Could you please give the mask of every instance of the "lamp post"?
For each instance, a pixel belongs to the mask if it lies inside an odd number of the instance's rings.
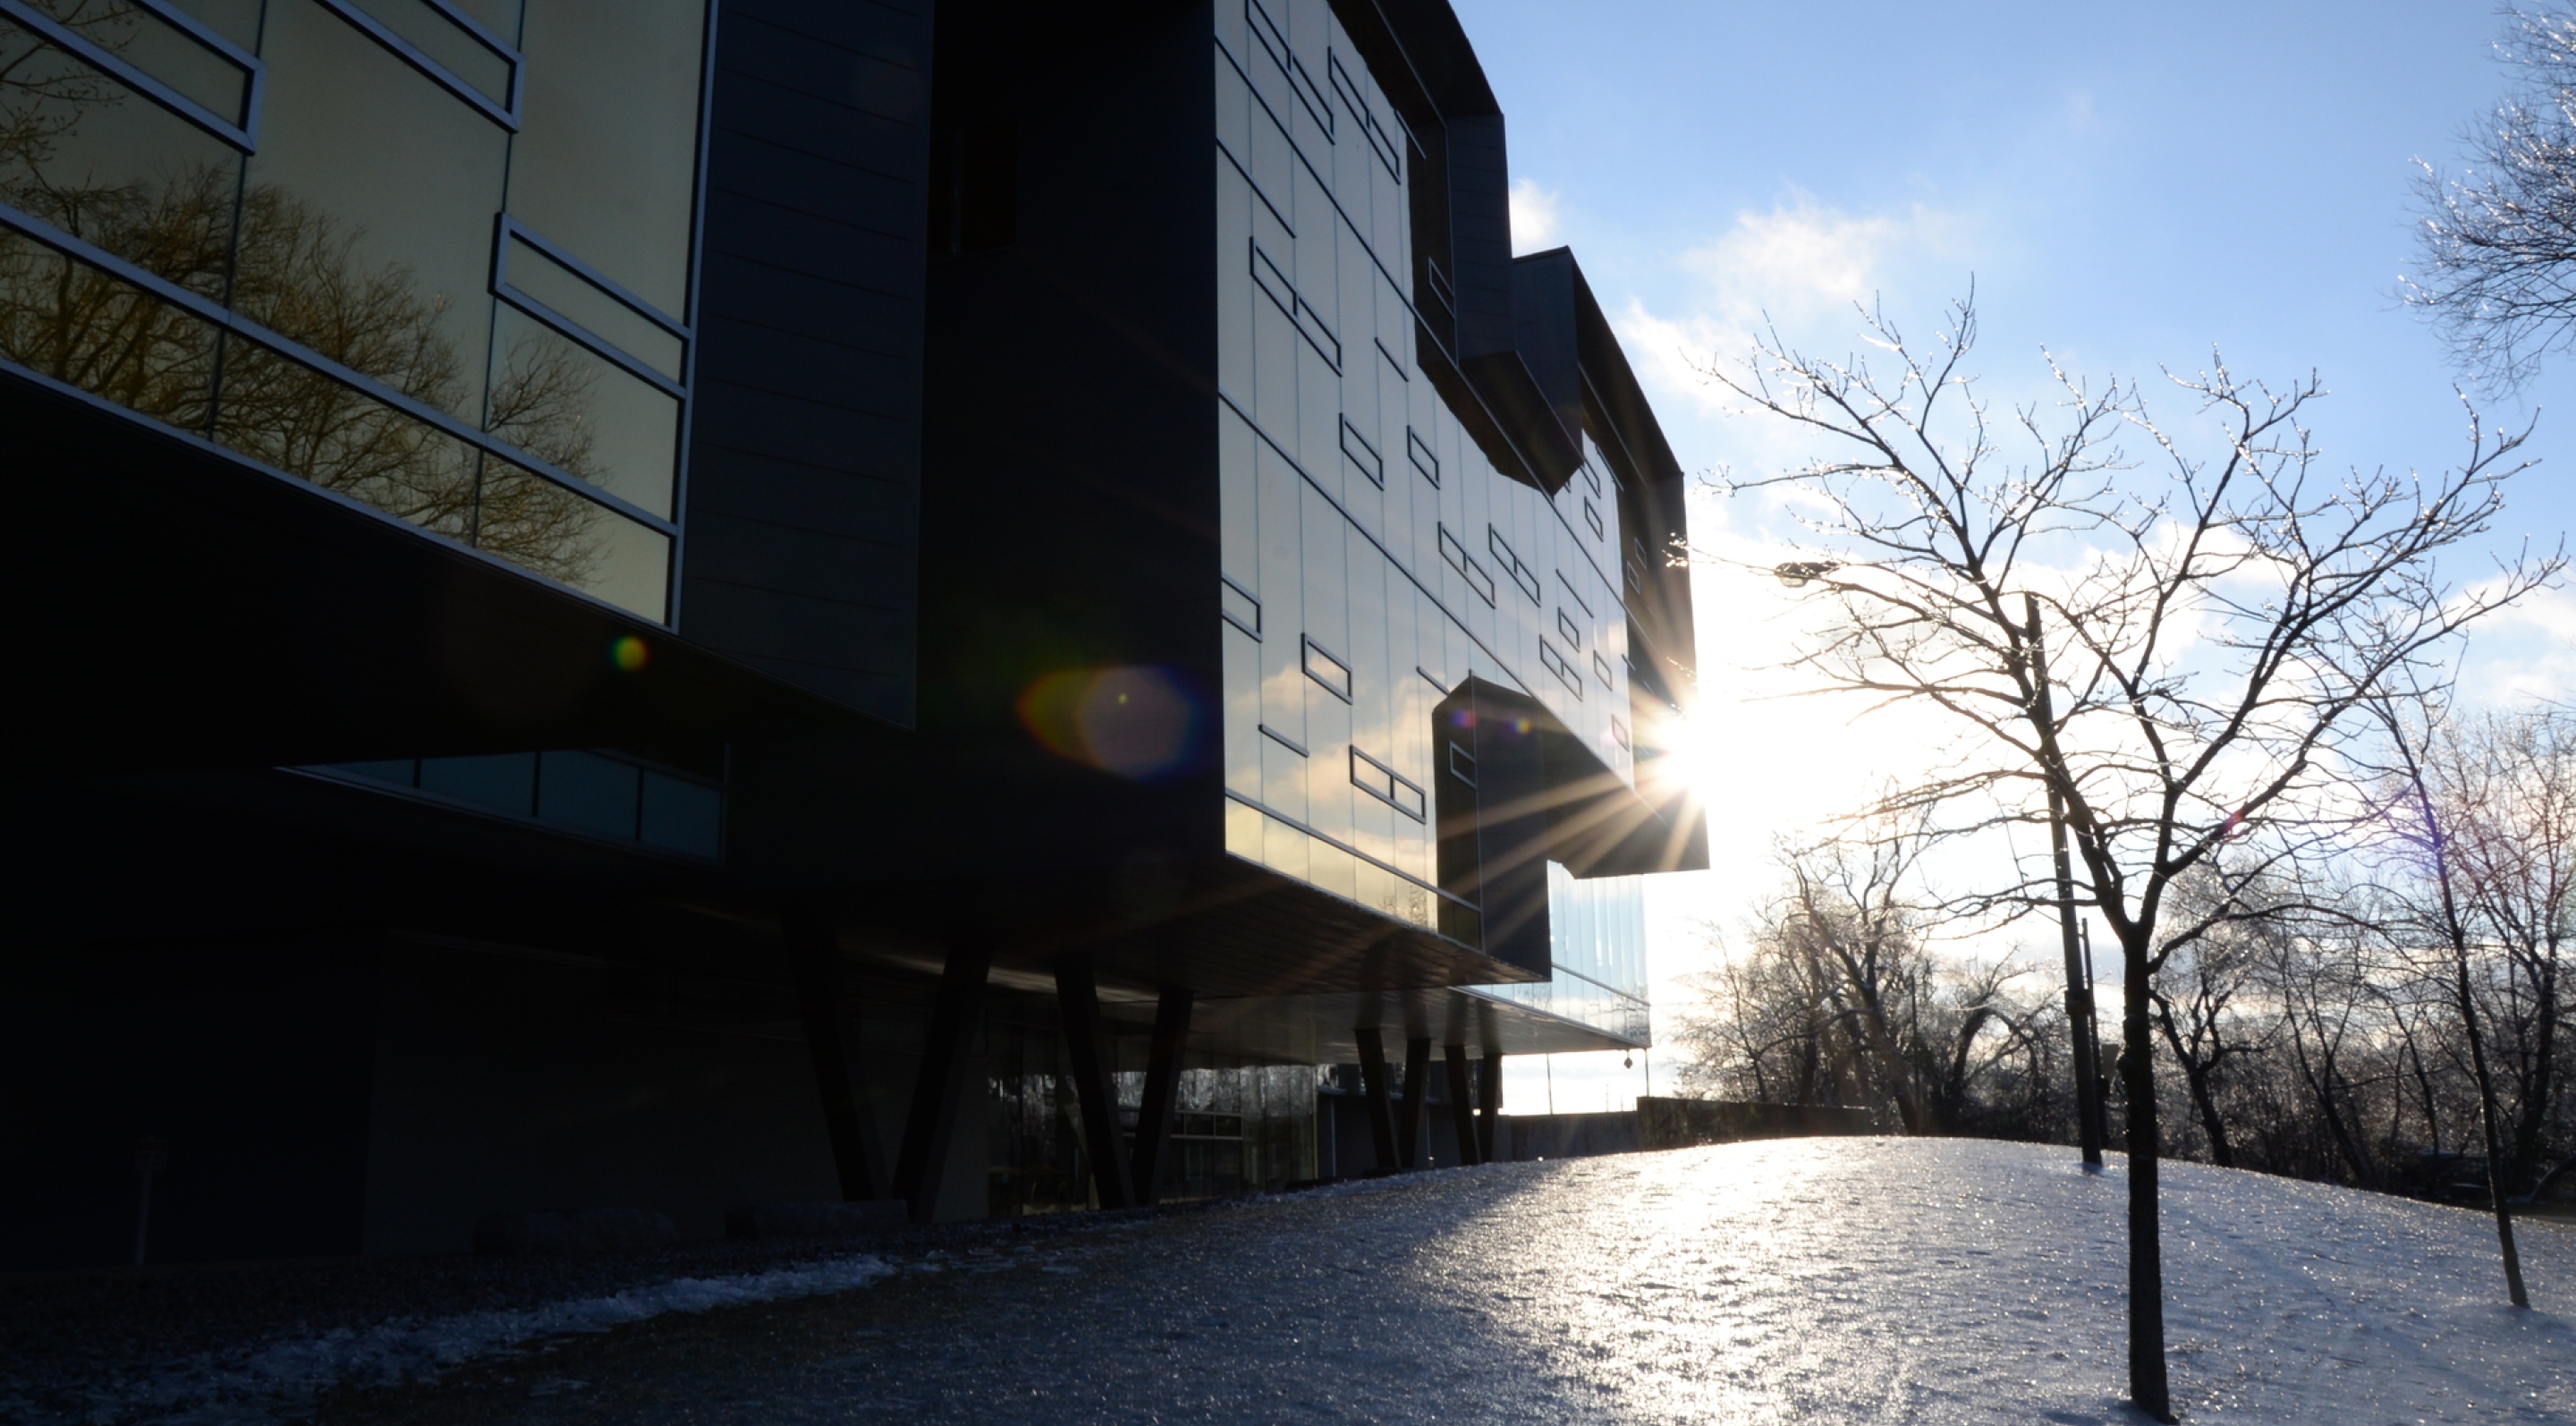
[[[2047,788],[2056,897],[2067,986],[2067,1004],[2076,1091],[2079,1140],[2083,1161],[2089,1170],[2100,1170],[2107,1125],[2098,1067],[2099,1049],[2089,962],[2089,938],[2079,932],[2063,796],[2053,780]],[[2044,726],[2054,721],[2041,622],[2035,595],[2024,593],[2025,633],[2031,663],[2032,717]],[[1836,563],[1820,561],[1794,561],[1776,565],[1772,571],[1784,587],[1797,590],[1839,568]]]

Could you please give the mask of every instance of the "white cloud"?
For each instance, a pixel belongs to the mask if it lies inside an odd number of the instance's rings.
[[[1509,217],[1513,250],[1516,255],[1547,250],[1563,243],[1561,194],[1540,187],[1534,180],[1524,177],[1514,181],[1509,194]]]
[[[2461,690],[2470,704],[2499,708],[2549,704],[2576,705],[2576,593],[2561,587],[2539,591],[2474,626],[2462,658]]]
[[[1888,287],[1942,291],[1957,284],[1961,274],[1945,270],[1957,259],[1964,222],[1956,215],[1917,203],[1901,213],[1854,215],[1798,191],[1767,212],[1741,211],[1723,236],[1680,253],[1674,265],[1687,276],[1689,291],[1672,312],[1658,312],[1632,296],[1616,323],[1649,382],[1664,394],[1687,396],[1705,411],[1724,410],[1729,404],[1703,374],[1710,364],[1735,362],[1748,352],[1756,335],[1775,325],[1789,340],[1839,344],[1852,336],[1856,305],[1867,305]],[[1946,269],[1908,282],[1913,270],[1933,261]]]

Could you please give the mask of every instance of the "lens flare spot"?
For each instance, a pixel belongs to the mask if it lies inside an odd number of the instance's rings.
[[[650,655],[649,646],[642,638],[628,634],[613,641],[610,651],[610,658],[615,667],[625,672],[633,673],[642,671],[648,664]]]
[[[1040,744],[1060,756],[1136,781],[1156,781],[1186,770],[1195,759],[1205,720],[1201,701],[1174,672],[1153,665],[1059,670],[1038,678],[1020,696],[1016,708],[1022,724]]]

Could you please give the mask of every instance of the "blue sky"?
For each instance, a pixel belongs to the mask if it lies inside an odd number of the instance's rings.
[[[2457,164],[2464,130],[2495,105],[2508,74],[2492,54],[2502,21],[2486,0],[2420,0],[2407,4],[1906,5],[1638,0],[1578,7],[1538,0],[1453,0],[1508,117],[1518,246],[1570,244],[1626,341],[1686,469],[1776,470],[1808,452],[1793,436],[1721,409],[1686,363],[1735,354],[1764,313],[1799,347],[1840,354],[1855,345],[1850,301],[1878,296],[1908,330],[1929,337],[1944,303],[1975,281],[1984,334],[1974,366],[1998,404],[2046,394],[2042,346],[2083,375],[2145,378],[2151,411],[2182,423],[2189,405],[2156,392],[2158,366],[2197,371],[2216,344],[2237,373],[2287,381],[2317,371],[2333,395],[2312,410],[2312,431],[2330,464],[2435,469],[2458,460],[2466,425],[2440,345],[2396,298],[2412,252],[2414,160]],[[1734,923],[1770,880],[1763,860],[1772,837],[1824,816],[1905,751],[1903,730],[1846,728],[1760,699],[1781,596],[1712,570],[1700,578],[1704,718],[1713,759],[1760,748],[1764,766],[1846,771],[1797,780],[1795,796],[1754,789],[1712,815],[1717,871],[1657,886],[1656,975],[1671,978],[1703,963],[1690,922]],[[2492,419],[2543,417],[2499,537],[2556,543],[2576,520],[2576,416],[2544,410],[2576,394],[2574,359],[2560,361],[2521,395],[2480,395]],[[2480,698],[2576,697],[2576,598],[2560,592],[2475,642],[2466,686]],[[1643,1075],[1560,1058],[1553,1071],[1559,1108],[1622,1106]],[[1693,512],[1696,534],[1760,541],[1781,533],[1772,518],[1739,502],[1708,501]],[[1535,1065],[1513,1076],[1508,1103],[1530,1111],[1545,1087]]]

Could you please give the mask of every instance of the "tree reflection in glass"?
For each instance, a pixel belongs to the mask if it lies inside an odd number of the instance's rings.
[[[239,156],[138,94],[20,28],[0,24],[0,201],[186,289],[226,303],[245,318],[426,406],[455,411],[480,375],[446,329],[447,297],[423,294],[406,263],[365,264],[356,253],[362,234],[274,185],[241,186]],[[0,357],[174,426],[201,432],[257,460],[572,585],[588,584],[601,560],[607,511],[569,489],[541,479],[485,483],[480,450],[285,353],[230,333],[109,274],[16,233],[0,231]],[[487,392],[487,429],[569,476],[594,480],[593,370],[549,332],[514,340]],[[116,52],[137,34],[131,6],[109,0],[54,0],[49,10],[89,40]]]

